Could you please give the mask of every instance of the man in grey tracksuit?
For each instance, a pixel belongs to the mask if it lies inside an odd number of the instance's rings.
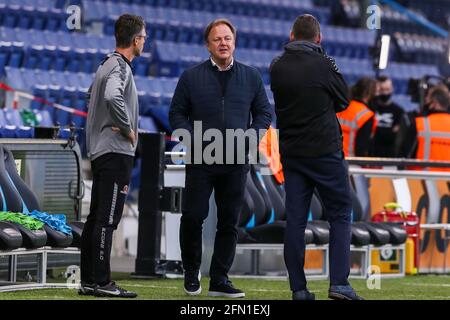
[[[134,156],[137,144],[138,114],[138,97],[130,63],[134,57],[139,56],[142,52],[146,36],[145,23],[141,17],[126,14],[121,16],[117,21],[115,25],[116,48],[115,52],[107,56],[98,69],[88,94],[88,115],[86,132],[87,140],[87,150],[91,163],[93,178],[90,212],[83,230],[81,252],[81,285],[80,294],[85,295],[120,297],[137,297],[136,293],[118,287],[110,278],[110,256],[113,232],[117,227],[121,218],[131,176]]]

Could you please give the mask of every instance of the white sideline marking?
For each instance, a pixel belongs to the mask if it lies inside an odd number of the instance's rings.
[[[145,285],[139,284],[125,283],[123,283],[124,286],[133,287],[151,288],[162,289],[168,289],[179,290],[180,288],[181,287],[167,286]],[[278,290],[268,289],[257,289],[247,288],[246,291],[261,292],[286,292],[286,290],[282,289]],[[315,290],[311,292],[318,293],[319,293],[323,291],[324,290]]]
[[[275,289],[277,290],[271,289],[253,289],[249,288],[251,289],[245,289],[245,291],[263,292],[289,292],[289,290],[283,289]],[[312,292],[317,293],[324,292],[324,290],[309,290]]]
[[[427,287],[431,286],[436,287],[450,287],[450,284],[427,284],[411,283],[405,283],[402,285],[418,286]]]
[[[138,287],[150,288],[163,289],[180,289],[180,287],[166,286],[147,285],[138,284],[126,283],[120,282],[123,283],[123,286]]]
[[[154,288],[159,289],[175,289],[177,290],[181,288],[179,287],[169,286],[165,286],[147,285],[127,283],[122,284],[125,286],[134,287]],[[253,289],[249,288],[251,289],[246,289],[246,291],[265,292],[284,292],[287,290],[283,290],[263,289]],[[320,292],[320,290],[316,290],[315,292]]]

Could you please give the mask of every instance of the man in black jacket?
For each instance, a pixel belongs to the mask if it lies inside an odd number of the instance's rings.
[[[348,168],[344,160],[341,135],[336,113],[345,110],[349,104],[346,84],[333,59],[325,55],[320,45],[321,39],[320,25],[312,15],[302,15],[295,20],[290,36],[291,42],[285,46],[285,52],[271,64],[271,88],[274,94],[277,124],[280,134],[280,150],[285,177],[287,228],[285,232],[285,260],[288,271],[293,300],[314,300],[315,296],[307,290],[304,268],[305,245],[304,232],[306,227],[310,204],[314,188],[318,190],[326,211],[326,216],[330,224],[330,282],[329,297],[335,299],[361,299],[347,282],[350,269],[351,218],[352,205],[348,173]]]
[[[373,141],[373,151],[372,156],[377,157],[395,157],[395,140],[400,128],[400,123],[404,113],[404,110],[392,100],[392,95],[394,91],[392,80],[386,76],[381,76],[377,78],[378,95],[376,96],[372,105],[376,114],[377,125]]]
[[[207,61],[187,70],[181,75],[174,94],[169,114],[170,122],[173,129],[183,129],[194,138],[193,144],[194,150],[200,143],[202,154],[208,147],[201,141],[197,141],[197,137],[212,129],[220,132],[224,138],[227,130],[267,129],[271,122],[271,109],[261,77],[257,70],[233,60],[233,54],[235,47],[236,32],[234,27],[228,20],[218,19],[209,24],[205,30],[204,38],[211,57]],[[213,255],[209,273],[210,279],[209,295],[233,298],[245,296],[244,292],[232,286],[227,275],[234,258],[237,239],[237,223],[242,204],[248,166],[244,161],[240,164],[230,160],[236,160],[235,156],[228,158],[227,154],[236,150],[235,146],[225,146],[223,155],[213,163],[205,158],[198,159],[194,151],[193,164],[186,164],[185,192],[180,229],[180,241],[182,261],[185,272],[184,290],[189,295],[197,295],[201,293],[200,278],[200,270],[202,250],[202,225],[208,214],[209,208],[209,198],[214,188],[218,220]],[[237,158],[247,158],[242,154],[236,154]]]

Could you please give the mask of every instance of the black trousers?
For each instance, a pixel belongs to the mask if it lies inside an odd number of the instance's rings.
[[[215,237],[214,250],[209,272],[212,283],[219,283],[228,279],[227,275],[234,259],[237,240],[237,226],[242,205],[247,173],[249,169],[248,165],[192,165],[186,167],[185,195],[183,199],[183,205],[180,229],[180,243],[183,266],[186,272],[195,272],[200,269],[202,252],[202,232],[203,222],[207,218],[209,209],[209,201],[213,188],[215,193],[215,199],[217,206],[217,228]]]
[[[312,195],[316,187],[325,208],[325,214],[330,226],[329,258],[330,264],[330,285],[347,285],[350,268],[351,222],[352,203],[347,164],[344,160],[342,151],[323,156],[314,158],[288,158],[282,159],[285,180],[287,225],[285,235],[284,256],[289,275],[290,285],[292,291],[302,290],[306,288],[306,279],[304,271],[305,247],[305,240],[304,235],[307,222]]]
[[[133,166],[133,157],[126,155],[113,153],[109,153],[96,158],[92,163],[93,181],[91,199],[90,211],[82,233],[81,256],[81,283],[105,285],[110,282],[110,257],[112,242],[113,231],[116,230],[122,216],[123,209],[127,194]]]

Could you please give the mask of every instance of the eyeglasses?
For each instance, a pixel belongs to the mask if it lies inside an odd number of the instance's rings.
[[[147,40],[148,36],[149,35],[138,35],[135,37],[144,38],[144,40]]]

